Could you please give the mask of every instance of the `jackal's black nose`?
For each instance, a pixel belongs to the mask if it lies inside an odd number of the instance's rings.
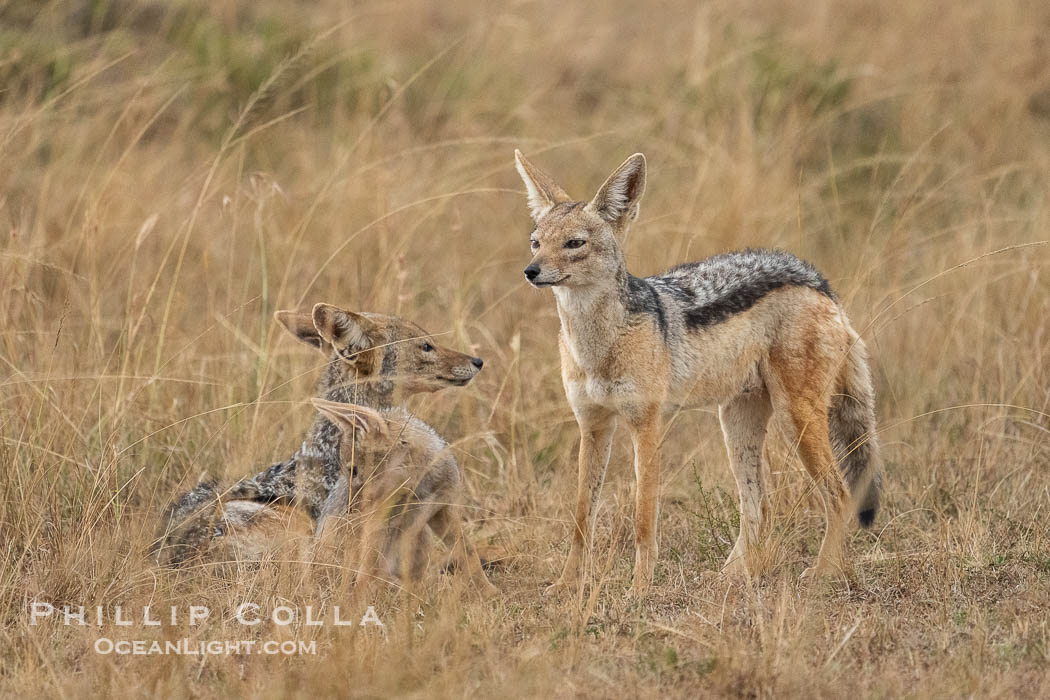
[[[482,358],[478,357],[473,357],[471,360],[471,364],[480,370],[483,366],[484,362]]]
[[[529,281],[533,281],[540,273],[540,267],[535,264],[531,264],[523,270],[526,277]]]

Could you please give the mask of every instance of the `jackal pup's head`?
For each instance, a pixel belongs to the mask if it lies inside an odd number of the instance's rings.
[[[449,386],[465,386],[476,376],[483,366],[483,360],[440,345],[420,326],[395,316],[354,312],[324,303],[317,303],[310,312],[277,311],[274,316],[285,328],[301,341],[318,349],[329,358],[328,373],[323,380],[327,388],[376,380],[388,380],[413,393],[434,391]]]
[[[646,160],[640,152],[632,155],[612,173],[590,202],[575,201],[548,175],[527,160],[515,150],[516,167],[526,186],[528,203],[535,227],[530,240],[533,258],[524,271],[526,278],[535,287],[559,286],[575,288],[612,281],[624,266],[623,257],[617,237],[622,236],[638,214],[640,200],[645,188]]]
[[[396,408],[382,411],[359,405],[331,401],[314,398],[311,403],[335,425],[342,435],[340,442],[340,462],[345,465],[354,464],[374,466],[382,464],[389,468],[402,467],[408,465],[427,466],[447,445],[434,430],[402,409]]]

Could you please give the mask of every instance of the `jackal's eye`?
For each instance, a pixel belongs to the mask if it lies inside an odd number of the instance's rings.
[[[583,239],[569,239],[565,244],[565,248],[572,249],[577,249],[585,245],[587,241]]]
[[[532,250],[536,250],[539,248],[540,244],[538,240],[533,239],[530,241],[530,245]]]
[[[434,351],[434,346],[428,342],[425,342],[420,346],[422,351],[426,352],[430,352]]]

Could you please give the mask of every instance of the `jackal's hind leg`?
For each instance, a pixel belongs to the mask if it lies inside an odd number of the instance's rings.
[[[843,541],[846,523],[854,517],[851,497],[842,473],[835,461],[829,434],[829,404],[837,373],[841,365],[841,348],[846,346],[848,339],[843,330],[825,315],[814,313],[798,320],[798,326],[771,350],[768,363],[764,369],[764,376],[780,426],[787,430],[790,442],[795,448],[823,501],[826,519],[826,530],[815,565],[803,573],[804,578],[851,572],[843,557]]]
[[[852,517],[852,507],[851,498],[842,475],[835,462],[828,434],[827,409],[802,401],[795,401],[790,410],[790,418],[786,422],[795,428],[794,440],[801,460],[815,483],[824,505],[826,520],[826,529],[815,565],[803,571],[803,577],[819,577],[840,573],[851,573],[843,555],[843,542],[846,524]]]
[[[719,417],[729,458],[729,462],[738,487],[740,514],[740,528],[737,540],[723,568],[725,573],[749,572],[755,574],[755,546],[759,540],[762,523],[762,501],[763,497],[762,452],[768,421],[772,411],[769,395],[763,386],[746,393],[742,393],[719,407]]]

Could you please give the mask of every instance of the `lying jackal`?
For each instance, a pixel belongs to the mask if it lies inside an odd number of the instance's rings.
[[[331,420],[337,435],[337,450],[343,474],[326,500],[315,524],[301,509],[283,505],[223,497],[212,483],[197,486],[201,500],[192,504],[184,500],[174,505],[167,517],[172,524],[160,562],[181,563],[192,559],[212,563],[257,562],[289,543],[294,547],[288,555],[299,561],[310,558],[311,541],[326,531],[331,532],[334,521],[346,517],[363,525],[353,535],[359,546],[358,577],[385,577],[419,579],[426,559],[427,527],[446,542],[456,565],[485,595],[495,591],[482,570],[478,555],[464,536],[462,525],[462,490],[458,466],[447,445],[430,426],[398,407],[379,411],[361,406],[314,399],[314,405]],[[327,456],[306,450],[300,457],[301,468],[320,468]]]
[[[418,325],[395,316],[352,312],[327,304],[317,304],[309,314],[286,311],[278,311],[274,317],[301,341],[318,349],[328,357],[328,363],[318,385],[316,396],[327,400],[362,405],[381,409],[399,405],[411,394],[431,392],[450,386],[462,387],[468,384],[482,368],[484,361],[439,345]],[[287,460],[275,464],[263,472],[232,487],[228,496],[232,498],[297,504],[303,506],[312,517],[316,518],[324,501],[341,474],[335,425],[323,414],[319,413],[308,433],[300,451]],[[321,454],[320,468],[300,466],[300,454],[304,449]]]
[[[658,447],[663,433],[663,406],[668,400],[690,398],[717,404],[729,458],[740,493],[740,533],[725,568],[750,568],[762,514],[761,454],[768,421],[774,412],[782,416],[806,468],[817,483],[825,505],[827,527],[816,565],[803,574],[822,574],[841,566],[843,527],[852,513],[869,528],[878,509],[881,478],[875,434],[874,395],[864,346],[826,280],[809,264],[785,252],[753,250],[719,255],[700,262],[682,264],[662,274],[642,279],[629,274],[618,240],[637,216],[645,184],[646,164],[643,154],[632,155],[608,178],[590,202],[576,202],[546,174],[515,151],[516,167],[526,186],[529,207],[536,226],[531,235],[533,259],[523,272],[533,287],[553,287],[561,323],[559,342],[564,388],[580,428],[579,475],[574,534],[568,559],[556,586],[577,583],[592,534],[590,517],[604,479],[617,418],[622,418],[632,433],[637,484],[635,526],[636,549],[633,594],[642,595],[650,583],[656,561],[659,472]]]
[[[468,384],[482,368],[484,361],[439,345],[419,325],[395,316],[354,312],[321,302],[308,313],[278,310],[274,316],[295,338],[317,349],[329,359],[317,387],[317,397],[384,409],[394,406],[412,394]],[[325,415],[318,414],[299,450],[288,459],[276,463],[254,477],[240,481],[222,494],[225,500],[302,505],[308,518],[316,518],[327,496],[342,474],[339,452],[339,431]],[[184,526],[188,514],[211,507],[215,499],[215,483],[203,482],[179,497],[170,507],[154,549],[160,561],[176,564],[184,557],[175,530]],[[265,511],[268,517],[280,511]]]

